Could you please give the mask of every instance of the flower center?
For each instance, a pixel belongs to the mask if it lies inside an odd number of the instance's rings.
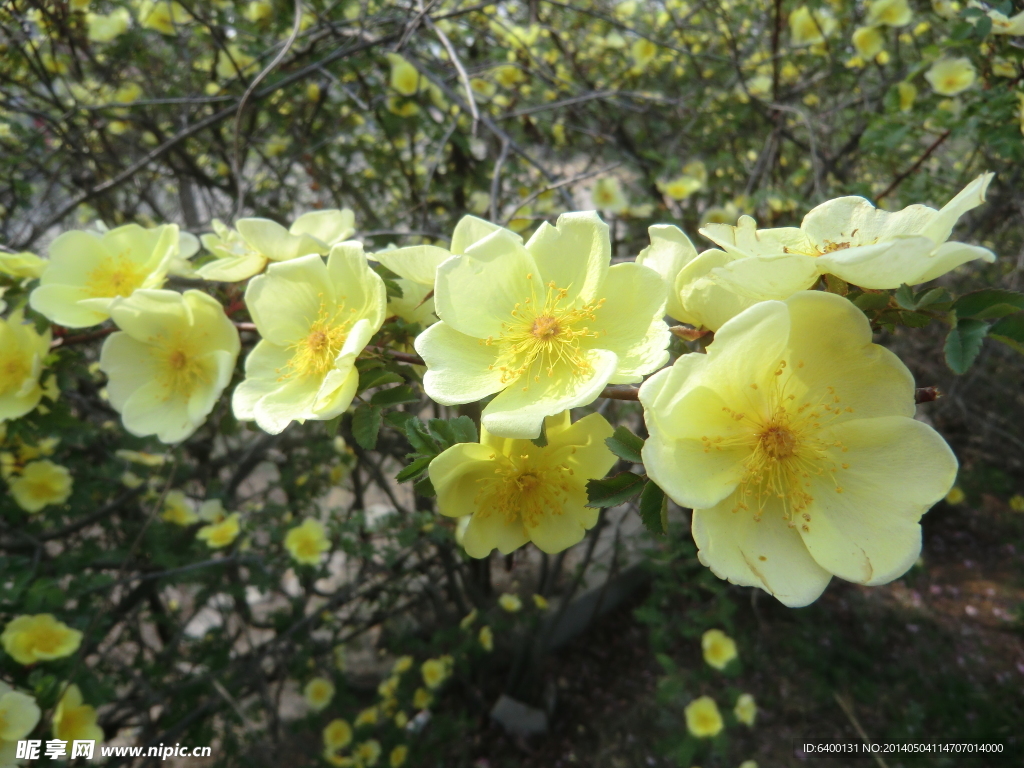
[[[20,389],[24,381],[31,374],[31,368],[28,363],[18,349],[12,349],[8,355],[0,359],[0,395],[6,394],[11,391]]]
[[[585,324],[596,320],[595,312],[604,304],[604,298],[578,307],[567,300],[568,288],[558,288],[553,281],[546,284],[543,298],[537,295],[534,275],[528,274],[527,279],[531,281],[531,296],[514,305],[510,321],[502,324],[502,331],[498,338],[489,337],[479,343],[490,345],[499,345],[501,349],[495,362],[488,369],[501,371],[501,383],[506,384],[521,379],[524,385],[522,391],[527,391],[530,381],[539,382],[542,372],[553,378],[558,370],[572,376],[585,376],[593,369],[586,357],[586,351],[581,345],[582,340],[600,335]]]
[[[145,273],[127,257],[127,253],[123,253],[116,256],[109,256],[101,260],[99,264],[86,276],[85,288],[91,297],[101,297],[105,298],[118,296],[127,297],[136,289],[141,286],[145,278]]]
[[[496,462],[493,476],[479,480],[480,487],[475,500],[481,515],[500,514],[510,523],[520,521],[528,527],[536,527],[544,516],[552,514],[561,515],[570,490],[569,477],[574,471],[560,464],[539,466],[527,455],[509,457],[492,455],[492,460]]]
[[[209,372],[200,361],[195,342],[178,334],[167,343],[161,344],[163,356],[160,374],[163,386],[168,392],[167,397],[189,397],[197,386],[209,383],[210,379]]]
[[[350,317],[342,318],[343,303],[329,307],[321,295],[321,302],[316,319],[311,322],[306,336],[291,344],[288,348],[294,350],[281,378],[285,379],[296,374],[300,376],[322,378],[331,369],[347,338],[351,317],[355,313],[355,309],[350,310]]]

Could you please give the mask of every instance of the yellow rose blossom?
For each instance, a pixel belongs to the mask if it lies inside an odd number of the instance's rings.
[[[1024,495],[1016,494],[1010,498],[1008,502],[1010,509],[1016,512],[1024,512]]]
[[[161,518],[166,521],[181,526],[187,526],[199,521],[199,517],[194,511],[190,502],[182,490],[171,490],[166,494]]]
[[[19,309],[11,313],[7,319],[0,318],[0,426],[5,421],[19,418],[35,409],[46,392],[40,382],[45,359],[49,354],[52,333],[48,330],[40,335],[31,324],[24,321],[23,311]]]
[[[630,50],[632,59],[637,70],[643,71],[656,57],[658,50],[658,46],[653,42],[645,38],[641,38],[634,41]]]
[[[478,634],[478,640],[482,648],[487,652],[493,651],[493,633],[490,627],[485,625],[480,630]]]
[[[494,78],[498,84],[507,89],[511,89],[528,79],[527,75],[517,66],[513,64],[508,64],[497,67],[494,71]]]
[[[5,275],[16,278],[26,279],[39,278],[43,273],[47,265],[45,260],[30,252],[10,253],[0,251],[0,275]]]
[[[70,496],[73,482],[69,470],[48,460],[28,462],[18,478],[10,483],[10,491],[19,507],[30,513],[38,512],[47,506],[63,504]]]
[[[991,33],[995,35],[1024,36],[1024,10],[1011,17],[1008,17],[1001,12],[994,9],[988,9],[986,12],[992,23]]]
[[[749,726],[753,726],[757,715],[757,707],[753,696],[748,693],[743,693],[738,698],[733,711],[737,721]]]
[[[409,722],[408,715],[403,711],[399,711],[394,718],[394,722],[396,726],[400,729],[405,729]]]
[[[921,546],[920,517],[949,491],[957,472],[957,460],[939,434],[915,418],[914,377],[892,352],[871,342],[871,326],[863,313],[848,300],[828,292],[800,292],[785,300],[758,303],[720,327],[706,355],[684,355],[672,366],[647,379],[639,393],[650,435],[641,453],[649,476],[679,505],[693,509],[691,526],[700,562],[731,583],[762,588],[789,606],[804,606],[818,598],[833,575],[864,585],[886,584],[906,572],[917,559]]]
[[[945,496],[945,500],[948,504],[955,505],[962,504],[966,498],[964,491],[958,486],[953,486]]]
[[[710,629],[703,633],[701,642],[703,657],[706,663],[718,670],[724,670],[729,663],[738,657],[735,641],[719,629]]]
[[[354,726],[357,728],[364,725],[374,725],[378,722],[379,716],[377,707],[370,707],[361,711],[357,716],[354,722]]]
[[[118,8],[107,14],[102,14],[90,12],[86,14],[86,23],[88,30],[88,38],[91,42],[102,43],[110,42],[126,32],[130,26],[131,18],[129,11],[125,8]]]
[[[820,9],[813,12],[805,6],[800,6],[789,15],[790,39],[792,47],[805,47],[821,43],[833,32],[837,25],[837,21],[826,11]]]
[[[658,188],[669,197],[675,200],[682,200],[686,199],[696,192],[703,188],[704,184],[699,179],[686,175],[682,175],[672,180],[658,183]]]
[[[335,693],[335,688],[332,682],[325,678],[317,677],[312,679],[304,686],[303,693],[303,697],[312,711],[319,712],[326,708],[333,698]]]
[[[424,688],[417,688],[413,697],[413,704],[414,708],[422,710],[430,707],[433,701],[432,695]]]
[[[929,83],[935,93],[946,96],[953,96],[966,90],[974,84],[977,75],[974,67],[969,59],[961,57],[953,59],[945,58],[935,62],[925,74],[925,78]]]
[[[412,96],[418,92],[420,84],[420,76],[415,67],[399,54],[390,53],[386,56],[391,66],[390,73],[390,87],[399,94],[403,96]]]
[[[422,664],[421,668],[421,672],[424,682],[429,689],[435,689],[441,685],[448,676],[448,671],[447,666],[441,659],[429,659]]]
[[[400,675],[412,668],[414,661],[413,657],[406,655],[397,659],[392,668],[392,673],[396,675]]]
[[[294,560],[303,565],[318,565],[324,552],[330,550],[331,545],[323,525],[317,519],[307,518],[298,526],[291,528],[287,533],[284,540],[284,545]]]
[[[382,750],[380,743],[374,738],[358,744],[353,752],[353,755],[358,765],[362,768],[371,768],[378,763]]]
[[[163,465],[166,461],[166,456],[159,454],[153,454],[126,449],[119,449],[115,451],[115,456],[120,459],[133,463],[148,467],[158,467]]]
[[[240,533],[240,519],[238,513],[232,513],[219,522],[212,523],[199,529],[196,534],[197,538],[204,541],[210,549],[217,549],[224,548],[232,544]]]
[[[598,510],[587,507],[586,481],[603,477],[617,461],[603,441],[614,431],[601,414],[591,414],[571,425],[569,411],[545,420],[547,445],[539,448],[533,441],[496,437],[483,426],[480,443],[460,443],[449,448],[430,463],[429,474],[438,496],[438,508],[441,514],[451,517],[471,516],[461,542],[470,557],[484,558],[496,547],[505,555],[531,541],[545,553],[558,553],[579,542],[597,520]]]
[[[394,747],[389,756],[389,762],[390,768],[401,768],[405,763],[407,759],[409,750],[407,745],[399,745]]]
[[[347,721],[340,719],[333,719],[323,730],[323,740],[326,748],[333,751],[345,748],[351,743],[353,736],[352,728]]]
[[[868,59],[874,58],[883,49],[885,41],[883,33],[876,27],[870,26],[866,27],[860,27],[853,32],[852,39],[853,44],[859,55]]]
[[[504,593],[499,597],[498,602],[502,609],[510,613],[519,612],[522,608],[522,602],[518,596],[510,593]]]
[[[514,438],[538,437],[544,417],[593,402],[606,384],[635,383],[667,361],[668,330],[663,320],[665,289],[657,273],[629,262],[610,266],[611,251],[608,227],[593,211],[560,215],[555,227],[544,222],[525,246],[518,235],[500,228],[436,268],[435,303],[440,320],[418,336],[414,347],[427,364],[423,387],[433,400],[446,405],[466,403],[499,393],[483,410],[482,424],[491,434]]]
[[[901,82],[897,85],[897,89],[899,100],[899,107],[902,112],[907,112],[912,109],[918,94],[918,89],[912,83],[906,82]]]
[[[540,610],[544,611],[548,610],[549,606],[549,602],[544,596],[535,593],[532,597],[534,603],[536,608]]]
[[[84,704],[81,692],[77,685],[71,684],[66,689],[54,712],[52,719],[52,733],[55,738],[70,742],[81,740],[90,740],[101,744],[104,739],[104,732],[97,724],[97,714],[94,707]]]
[[[41,711],[34,698],[24,693],[15,690],[0,680],[0,766],[16,766],[17,742],[23,739],[34,730],[40,719]]]
[[[173,224],[147,229],[131,224],[103,232],[75,230],[64,233],[54,240],[49,249],[49,262],[39,284],[30,295],[30,306],[53,322],[71,328],[81,328],[101,323],[109,317],[109,307],[116,298],[129,296],[137,289],[159,288],[164,282],[169,264],[179,249],[179,228]]]
[[[269,20],[273,18],[274,12],[273,3],[269,0],[253,0],[246,5],[245,16],[248,21],[255,23],[261,23]]]
[[[6,653],[19,664],[26,665],[67,657],[77,651],[82,639],[82,633],[65,625],[50,614],[20,615],[6,625],[0,639]]]
[[[232,403],[238,420],[255,420],[260,427],[271,434],[279,434],[291,421],[326,420],[345,412],[354,397],[359,375],[353,363],[385,319],[386,293],[382,279],[370,270],[360,244],[350,241],[333,247],[326,264],[315,254],[270,266],[266,274],[253,279],[245,292],[246,304],[262,337],[245,362],[246,379],[235,389]]]
[[[596,209],[610,213],[620,213],[628,208],[628,201],[623,192],[619,180],[615,177],[603,177],[596,181],[591,191],[592,203]]]
[[[202,425],[230,381],[240,349],[238,333],[216,300],[201,291],[137,290],[131,296],[111,302],[109,313],[121,331],[106,338],[100,356],[100,367],[109,377],[107,388],[111,405],[120,412],[125,429],[136,436],[156,435],[163,443],[174,443],[186,439]]]
[[[684,711],[687,728],[691,734],[699,738],[707,738],[716,736],[722,729],[724,724],[716,703],[710,696],[701,696],[688,704]]]
[[[867,25],[883,25],[893,27],[899,27],[904,26],[912,20],[913,14],[907,0],[872,0],[868,6]]]
[[[155,30],[165,35],[174,35],[178,32],[177,27],[190,22],[192,18],[181,4],[167,0],[142,0],[139,4],[137,13],[139,22],[143,28]]]

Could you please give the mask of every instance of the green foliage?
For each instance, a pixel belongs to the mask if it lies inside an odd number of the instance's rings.
[[[612,452],[619,458],[625,461],[636,464],[643,463],[641,453],[645,440],[632,433],[626,426],[618,426],[611,437],[605,439],[605,443]]]
[[[602,508],[613,507],[626,502],[640,494],[645,484],[645,479],[631,472],[623,472],[601,479],[587,481],[588,504],[586,506],[593,508]]]

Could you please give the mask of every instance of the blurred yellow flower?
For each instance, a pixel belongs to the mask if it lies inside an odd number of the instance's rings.
[[[404,745],[398,745],[390,752],[389,761],[390,768],[401,768],[406,762],[408,755],[408,746]]]
[[[509,89],[513,88],[527,79],[527,75],[517,66],[513,64],[507,64],[497,67],[494,71],[493,75],[498,84],[505,88]]]
[[[246,5],[245,16],[248,21],[255,23],[260,23],[272,19],[274,14],[273,3],[269,0],[253,0]]]
[[[482,626],[478,634],[478,641],[485,651],[490,652],[493,650],[493,633],[490,627],[485,625],[486,626]]]
[[[81,632],[71,628],[58,620],[51,614],[38,614],[36,615],[22,615],[15,618],[6,625],[0,639],[6,653],[23,666],[66,657],[78,650],[83,636]]]
[[[952,505],[957,505],[962,504],[965,500],[966,496],[963,490],[958,486],[953,486],[945,496],[946,502]]]
[[[332,751],[345,748],[351,743],[353,735],[352,729],[348,722],[342,719],[333,719],[323,730],[323,740],[326,748]]]
[[[734,708],[734,714],[738,722],[742,723],[749,726],[753,726],[757,715],[757,707],[753,696],[748,693],[743,693],[738,698]]]
[[[969,59],[961,57],[953,59],[944,58],[934,63],[924,75],[934,91],[940,95],[951,96],[961,93],[971,87],[976,79],[976,71]]]
[[[131,22],[130,12],[125,8],[118,8],[107,14],[101,14],[90,12],[86,14],[86,23],[88,30],[87,36],[91,42],[102,43],[110,42],[118,37],[128,30]]]
[[[818,10],[813,12],[806,6],[801,6],[790,14],[789,21],[791,45],[795,47],[805,47],[824,42],[836,27],[837,22],[826,10]]]
[[[390,76],[390,87],[402,96],[411,96],[417,93],[419,89],[420,77],[416,68],[403,57],[396,53],[388,53],[386,57],[391,65]]]
[[[699,738],[715,737],[723,728],[723,720],[715,702],[710,696],[701,696],[688,704],[685,708],[685,718],[687,727],[691,734]]]
[[[471,89],[477,99],[485,102],[495,96],[496,90],[496,85],[490,81],[479,78],[474,78],[469,81]]]
[[[902,112],[907,112],[912,109],[918,94],[918,89],[912,83],[906,82],[901,82],[897,85],[897,89],[899,100],[899,107]]]
[[[177,33],[177,28],[193,21],[191,16],[180,3],[167,0],[140,0],[137,13],[140,25],[144,28],[155,30],[165,35],[173,35]]]
[[[397,659],[392,668],[392,673],[396,675],[400,675],[412,668],[414,661],[413,657],[406,655]]]
[[[460,628],[464,630],[469,628],[476,620],[478,616],[478,611],[474,608],[471,612],[464,617],[460,622]]]
[[[63,504],[70,496],[73,482],[69,470],[48,460],[28,462],[18,478],[10,483],[10,491],[16,502],[24,511],[31,513],[38,512],[48,505]]]
[[[49,329],[40,335],[31,324],[24,321],[24,311],[19,308],[11,313],[7,319],[0,318],[0,426],[6,421],[19,418],[35,409],[46,392],[40,382],[44,361],[50,352],[51,334]]]
[[[867,59],[873,58],[883,49],[885,41],[884,35],[877,27],[871,26],[857,28],[853,33],[852,38],[853,44],[859,55]]]
[[[683,175],[669,181],[662,182],[658,182],[658,188],[666,195],[675,200],[684,200],[704,187],[703,183],[699,180],[691,176]]]
[[[39,278],[43,273],[47,265],[45,260],[30,252],[10,253],[0,251],[0,275],[6,275],[12,277],[26,279]]]
[[[161,514],[162,520],[181,526],[187,526],[200,520],[199,516],[195,513],[189,500],[182,490],[171,490],[166,495],[164,501],[164,508]]]
[[[322,90],[317,82],[310,82],[306,84],[305,93],[306,100],[312,102],[318,102],[320,99],[322,94]]]
[[[71,684],[66,689],[54,712],[52,719],[52,733],[55,738],[70,742],[81,740],[93,741],[98,744],[104,742],[104,732],[97,724],[97,714],[95,708],[84,704],[81,692],[77,685]]]
[[[40,719],[41,711],[34,698],[24,693],[15,690],[0,680],[0,765],[15,766],[16,746],[18,741],[23,739],[34,730]]]
[[[544,611],[548,610],[549,606],[549,601],[543,596],[539,594],[535,593],[532,597],[534,603],[536,607],[540,610]]]
[[[1008,17],[1000,11],[994,9],[987,10],[988,17],[992,20],[992,34],[999,35],[1024,36],[1024,10],[1018,13],[1012,17]]]
[[[498,602],[502,609],[507,612],[514,613],[520,611],[522,608],[522,603],[519,597],[516,595],[508,593],[504,593],[499,597]]]
[[[1024,512],[1024,495],[1016,494],[1010,498],[1008,503],[1011,510],[1018,512]]]
[[[380,743],[374,739],[370,739],[358,745],[353,752],[353,756],[360,767],[371,768],[376,765],[379,760],[382,749]]]
[[[238,513],[232,513],[219,522],[204,526],[197,531],[196,535],[198,539],[206,541],[207,546],[211,549],[218,549],[226,547],[233,543],[240,533],[240,519]]]
[[[429,689],[435,689],[442,684],[448,675],[448,669],[446,664],[441,659],[429,659],[422,664],[421,669],[422,678],[424,682]]]
[[[233,79],[243,74],[254,74],[257,67],[257,61],[254,57],[246,53],[235,43],[229,43],[218,52],[215,70],[217,77],[223,80]]]
[[[907,0],[872,0],[868,6],[867,25],[882,25],[894,27],[900,27],[909,23],[912,19],[913,14]]]
[[[319,712],[326,708],[333,698],[335,693],[335,687],[331,681],[322,677],[316,677],[307,682],[303,690],[303,697],[310,708],[315,712]]]
[[[291,528],[287,533],[284,540],[284,546],[296,562],[306,565],[318,565],[321,560],[322,554],[331,548],[331,544],[326,535],[325,527],[317,520],[312,518],[307,518],[298,526]]]
[[[373,706],[360,711],[354,722],[354,726],[357,728],[366,725],[374,725],[378,722],[379,714],[377,707]]]
[[[706,663],[719,670],[723,670],[733,660],[737,658],[737,650],[735,641],[719,629],[710,629],[703,633],[701,642],[703,657]]]
[[[424,688],[417,688],[413,697],[413,707],[420,710],[429,708],[433,701],[433,696]]]
[[[612,213],[620,213],[628,207],[628,202],[622,190],[619,180],[615,177],[602,177],[596,181],[591,191],[592,203],[596,209]]]
[[[639,70],[643,70],[653,61],[657,54],[658,50],[658,46],[653,42],[645,38],[641,38],[634,41],[630,50],[634,65]]]

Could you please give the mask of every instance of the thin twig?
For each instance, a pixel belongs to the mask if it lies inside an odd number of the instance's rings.
[[[876,205],[893,191],[907,178],[919,169],[924,162],[926,161],[951,134],[951,129],[947,129],[933,142],[911,167],[896,177],[893,181],[882,193],[875,197],[874,201]]]
[[[501,170],[507,158],[510,144],[509,140],[505,139],[502,143],[500,154],[495,164],[494,171],[492,178],[490,193],[490,217],[493,222],[497,219],[497,213],[499,205]]]
[[[472,117],[471,135],[476,136],[477,128],[480,118],[478,109],[472,89],[469,77],[456,52],[453,45],[443,31],[427,16],[425,20],[427,24],[435,33],[448,53],[449,57],[456,69],[466,94],[467,101]]]

